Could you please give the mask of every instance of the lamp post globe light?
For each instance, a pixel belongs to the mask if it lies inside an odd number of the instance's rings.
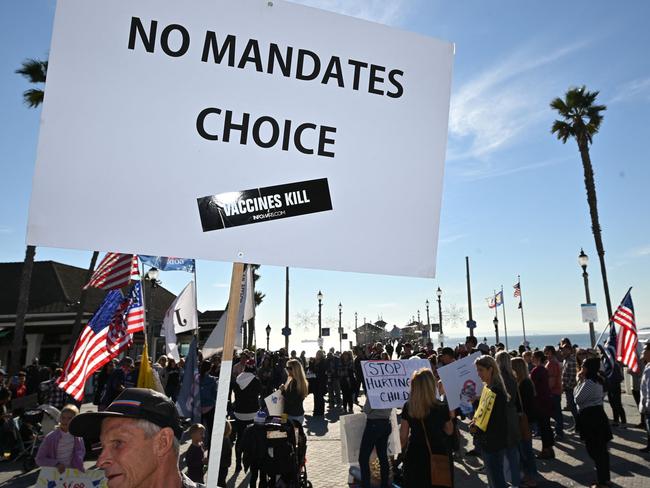
[[[495,316],[493,320],[493,324],[495,329],[496,343],[499,343],[499,334],[498,325],[499,323],[498,318],[495,314]]]
[[[589,288],[587,268],[588,263],[589,259],[587,255],[582,248],[578,257],[578,262],[583,271],[582,275],[584,283],[586,299],[586,304],[591,304],[590,293]],[[589,321],[589,327],[590,339],[592,348],[595,347],[595,340],[596,342],[594,326],[593,321]]]
[[[342,319],[341,321],[342,315],[342,305],[340,302],[338,306],[339,316],[339,324],[338,328],[339,336],[339,352],[342,352]]]
[[[271,328],[270,324],[267,324],[266,329],[265,327],[266,335],[266,348],[268,352],[269,350],[269,343]]]
[[[437,299],[438,303],[439,321],[439,332],[440,346],[444,348],[443,341],[443,329],[442,318],[441,303],[442,291],[440,287],[438,287],[436,291]]]
[[[318,330],[319,346],[322,350],[322,343],[323,345],[322,336],[322,305],[323,295],[320,289],[317,295],[318,303]]]

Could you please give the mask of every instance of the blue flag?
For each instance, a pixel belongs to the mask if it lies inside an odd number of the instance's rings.
[[[195,268],[195,259],[188,259],[173,257],[164,257],[144,255],[139,255],[141,262],[162,271],[171,271],[178,270],[193,273]]]
[[[605,346],[598,345],[601,355],[602,364],[604,373],[607,378],[614,379],[618,377],[618,367],[616,359],[617,334],[614,325],[610,323],[610,328],[608,337],[605,342]]]
[[[189,352],[186,358],[181,388],[177,399],[176,406],[179,413],[182,417],[191,418],[192,423],[199,423],[201,419],[200,388],[200,382],[198,366],[197,347],[197,339],[195,336],[190,346]]]

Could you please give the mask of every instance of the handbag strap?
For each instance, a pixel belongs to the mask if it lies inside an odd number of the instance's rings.
[[[424,432],[424,435],[428,450],[430,455],[433,455],[430,445],[426,428],[425,424],[423,419],[420,419],[421,424]]]

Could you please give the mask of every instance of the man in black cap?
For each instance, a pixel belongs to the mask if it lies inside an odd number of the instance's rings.
[[[195,488],[204,486],[193,482],[178,470],[180,440],[182,434],[178,414],[174,404],[165,396],[150,389],[138,388],[126,388],[104,411],[80,414],[71,421],[69,428],[70,434],[93,440],[101,439],[102,451],[96,464],[103,470],[108,481],[109,488]]]

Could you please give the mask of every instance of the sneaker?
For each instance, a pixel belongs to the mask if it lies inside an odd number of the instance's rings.
[[[466,452],[466,455],[471,456],[479,456],[479,453],[477,449],[475,448],[472,449]]]

